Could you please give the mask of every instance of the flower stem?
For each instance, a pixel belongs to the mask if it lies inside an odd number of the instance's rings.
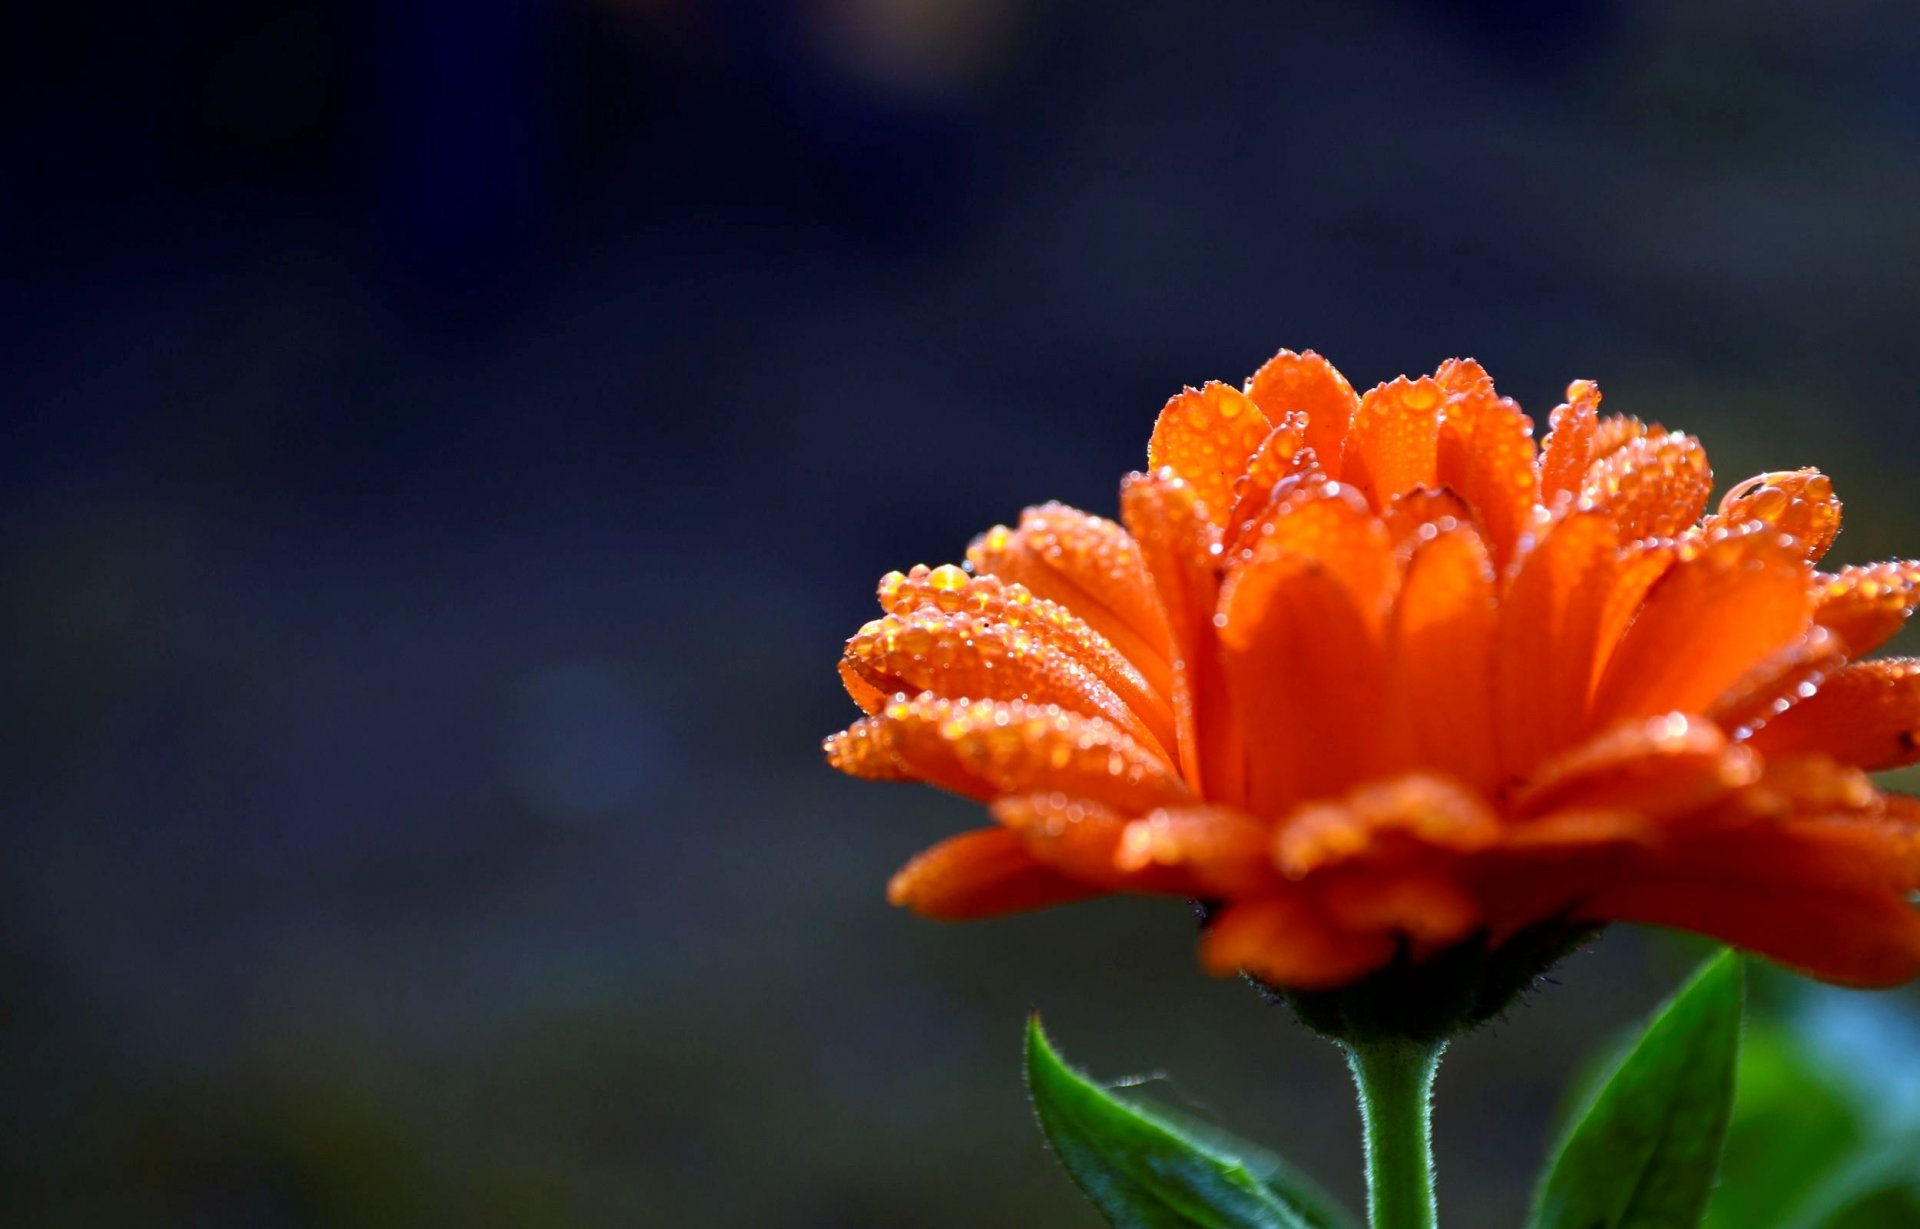
[[[1397,1041],[1351,1042],[1345,1046],[1358,1091],[1363,1122],[1367,1168],[1369,1222],[1372,1229],[1436,1229],[1431,1132],[1431,1091],[1445,1043]]]

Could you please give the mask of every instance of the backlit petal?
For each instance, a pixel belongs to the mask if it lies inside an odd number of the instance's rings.
[[[1387,767],[1404,770],[1425,764],[1486,790],[1498,782],[1498,761],[1494,738],[1493,653],[1498,614],[1493,571],[1480,535],[1468,524],[1440,531],[1414,549],[1389,622],[1386,647],[1386,713],[1381,731]]]
[[[1170,469],[1187,482],[1216,524],[1225,526],[1234,504],[1236,483],[1273,428],[1260,408],[1241,390],[1216,382],[1197,389],[1188,388],[1168,402],[1159,415],[1148,445],[1148,465],[1151,470]]]
[[[1858,657],[1870,653],[1897,634],[1920,601],[1920,561],[1909,560],[1843,568],[1837,575],[1815,574],[1815,621],[1839,636],[1848,655]]]
[[[1233,903],[1211,921],[1202,938],[1201,961],[1215,975],[1228,976],[1244,971],[1272,985],[1300,989],[1330,988],[1350,982],[1390,961],[1396,949],[1395,939],[1383,931],[1355,932],[1342,929],[1309,901],[1288,895]]]
[[[1484,530],[1497,568],[1504,568],[1531,519],[1536,494],[1535,448],[1531,422],[1513,401],[1495,396],[1490,382],[1450,399],[1444,408],[1437,445],[1437,475],[1440,483],[1464,496]]]
[[[1815,563],[1827,552],[1841,528],[1842,508],[1833,491],[1831,481],[1816,469],[1803,469],[1798,471],[1762,474],[1735,485],[1722,499],[1714,516],[1709,518],[1703,528],[1757,521],[1795,540],[1804,558]]]
[[[1593,458],[1601,393],[1596,383],[1577,379],[1567,386],[1565,402],[1552,411],[1549,421],[1550,429],[1539,459],[1539,490],[1542,503],[1551,508],[1563,497],[1577,495],[1584,482],[1585,473]]]
[[[1249,379],[1247,392],[1271,421],[1278,422],[1291,413],[1301,413],[1306,417],[1305,443],[1330,470],[1339,465],[1350,422],[1360,402],[1347,380],[1327,361],[1311,350],[1298,354],[1282,349]]]
[[[1580,495],[1581,507],[1601,510],[1613,519],[1623,540],[1673,536],[1699,520],[1711,493],[1712,477],[1706,454],[1699,441],[1685,434],[1661,432],[1628,441],[1615,452],[1595,462],[1588,471]]]
[[[1403,377],[1368,391],[1353,418],[1340,471],[1341,478],[1361,491],[1376,510],[1387,507],[1395,497],[1418,486],[1437,486],[1437,454],[1441,406],[1446,394],[1437,382],[1427,376],[1412,382]]]
[[[1827,676],[1813,696],[1800,702],[1753,734],[1752,744],[1771,757],[1817,753],[1873,772],[1920,761],[1920,659],[1898,658],[1866,661],[1848,665]]]
[[[974,830],[948,839],[921,853],[895,874],[888,886],[889,903],[909,908],[925,916],[948,920],[966,920],[1032,910],[1101,894],[1101,889],[1079,883],[1037,863],[1027,852],[1016,834],[1000,828]]]

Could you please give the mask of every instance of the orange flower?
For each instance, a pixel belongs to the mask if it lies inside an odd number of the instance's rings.
[[[1051,503],[977,539],[963,569],[918,567],[880,582],[882,615],[849,640],[840,673],[867,716],[826,742],[831,764],[858,777],[920,780],[990,803],[997,824],[937,844],[895,876],[890,898],[933,917],[975,918],[1113,892],[1169,893],[1209,902],[1203,964],[1296,991],[1325,990],[1474,941],[1493,949],[1534,926],[1634,921],[1697,930],[1832,982],[1886,986],[1920,974],[1920,800],[1884,793],[1865,774],[1920,760],[1920,660],[1865,660],[1920,602],[1920,562],[1815,570],[1840,527],[1840,506],[1818,471],[1767,474],[1734,487],[1708,515],[1711,473],[1698,440],[1626,417],[1599,415],[1599,389],[1577,380],[1537,446],[1530,421],[1470,359],[1359,394],[1320,356],[1282,351],[1240,389],[1218,383],[1184,391],[1163,408],[1148,445],[1149,472],[1125,479],[1119,524]]]

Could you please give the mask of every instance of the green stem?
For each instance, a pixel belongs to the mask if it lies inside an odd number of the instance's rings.
[[[1347,1044],[1346,1049],[1358,1092],[1363,1121],[1367,1168],[1370,1229],[1436,1229],[1431,1134],[1431,1092],[1445,1042],[1382,1041]]]

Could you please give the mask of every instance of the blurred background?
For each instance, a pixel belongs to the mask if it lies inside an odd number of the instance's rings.
[[[1184,383],[1241,378],[1280,346],[1321,349],[1361,386],[1471,353],[1541,420],[1573,376],[1601,380],[1608,407],[1703,433],[1722,477],[1819,464],[1849,502],[1840,560],[1920,554],[1911,483],[1920,280],[1920,8],[1893,2],[1374,0],[1115,5],[1065,0],[396,0],[352,7],[267,3],[25,5],[0,16],[5,418],[0,460],[6,847],[0,877],[0,1222],[25,1226],[1095,1226],[1040,1145],[1016,1076],[1023,1013],[1038,1006],[1069,1057],[1105,1077],[1168,1071],[1159,1093],[1276,1148],[1357,1198],[1359,1137],[1339,1056],[1241,987],[1199,974],[1180,904],[1129,900],[956,929],[893,913],[881,898],[887,874],[974,809],[924,790],[856,784],[823,768],[817,741],[853,715],[832,667],[886,569],[957,559],[972,533],[1049,497],[1108,513],[1162,401]],[[1919,1225],[1920,1017],[1913,994],[1841,995],[1765,978],[1718,1229],[1756,1229],[1796,1202],[1825,1197],[1847,1227]],[[1624,931],[1565,964],[1556,988],[1456,1048],[1440,1082],[1442,1200],[1463,1224],[1517,1224],[1564,1082],[1680,979],[1699,949]]]

